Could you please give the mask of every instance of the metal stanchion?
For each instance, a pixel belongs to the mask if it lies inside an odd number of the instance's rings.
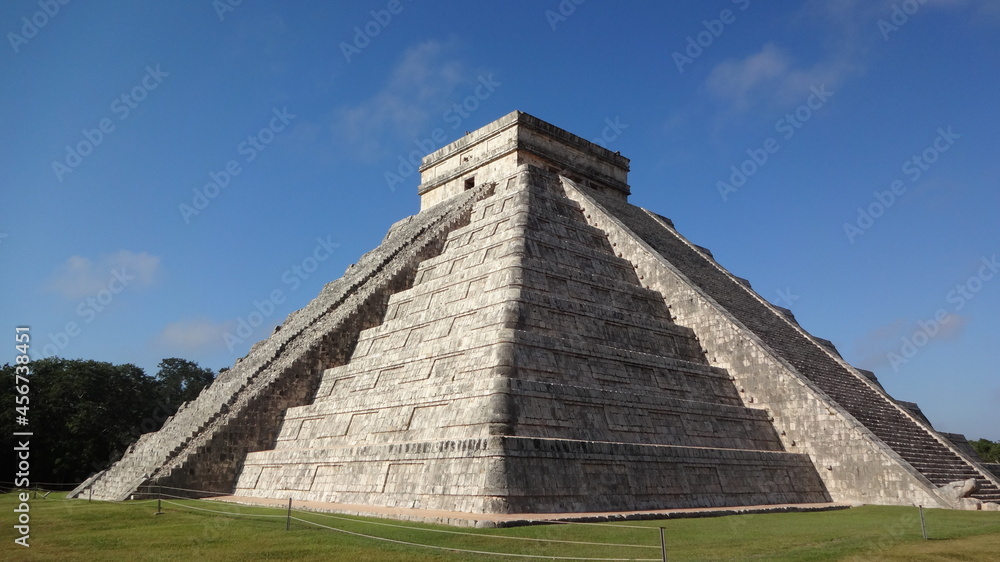
[[[665,530],[663,526],[659,528],[661,546],[661,550],[662,558],[663,562],[667,562],[667,554],[665,542]]]
[[[286,530],[287,532],[290,528],[291,513],[292,507],[292,498],[290,497],[289,499],[287,516],[286,523]]]
[[[922,505],[918,506],[920,516],[921,526],[923,538],[924,540],[928,540],[928,536],[926,528],[925,520]]]

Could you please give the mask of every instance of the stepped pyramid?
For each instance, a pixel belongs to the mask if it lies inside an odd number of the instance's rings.
[[[73,493],[104,499],[125,499],[150,484],[249,496],[476,513],[565,513],[772,504],[843,502],[973,508],[1000,501],[998,478],[933,428],[916,408],[886,395],[873,374],[850,367],[829,343],[802,330],[789,311],[771,305],[714,261],[710,253],[681,237],[668,219],[627,203],[629,160],[522,112],[514,112],[425,157],[421,170],[421,212],[393,225],[382,244],[361,259],[171,419],[158,432],[144,435],[117,464],[87,480]],[[971,497],[944,493],[942,485],[975,479]]]

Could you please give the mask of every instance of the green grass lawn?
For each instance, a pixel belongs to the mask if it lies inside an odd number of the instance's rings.
[[[611,525],[552,525],[499,529],[470,529],[294,511],[294,517],[343,530],[396,540],[459,549],[564,557],[660,559],[658,526],[666,529],[669,559],[674,560],[1000,560],[1000,512],[968,512],[924,510],[931,541],[922,540],[917,508],[867,506],[848,510],[810,513],[766,514],[634,522]],[[429,549],[345,534],[293,520],[288,532],[283,510],[189,501],[163,505],[164,514],[156,515],[156,502],[107,503],[65,499],[65,494],[54,493],[30,501],[31,529],[29,549],[14,544],[15,532],[10,522],[3,525],[0,560],[233,560],[335,560],[366,561],[411,560],[524,560],[528,558],[489,556]],[[641,545],[653,548],[563,543],[544,543],[499,537],[541,538],[564,541]],[[14,521],[15,494],[1,494],[0,509],[6,522]],[[222,515],[193,508],[224,510],[241,515]],[[435,532],[426,529],[453,531],[472,535]]]

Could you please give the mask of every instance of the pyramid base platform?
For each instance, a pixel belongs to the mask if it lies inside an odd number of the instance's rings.
[[[702,448],[496,436],[476,439],[336,448],[270,450],[249,455],[233,495],[245,497],[280,498],[296,500],[475,513],[568,513],[722,507],[742,505],[829,503],[830,499],[808,456],[784,452]]]
[[[292,500],[292,509],[299,510],[368,517],[374,517],[461,527],[498,528],[557,523],[608,523],[628,521],[727,516],[744,514],[814,512],[847,509],[856,506],[852,504],[833,502],[693,508],[622,511],[564,513],[528,513],[486,514],[411,508],[370,506],[364,505],[298,500]],[[250,506],[288,508],[288,499],[246,497],[233,495],[205,498],[216,502]]]

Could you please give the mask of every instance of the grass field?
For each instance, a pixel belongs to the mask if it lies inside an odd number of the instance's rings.
[[[470,529],[294,511],[290,531],[286,531],[285,510],[238,506],[193,500],[163,504],[163,514],[156,515],[156,501],[113,503],[66,500],[63,493],[53,493],[30,501],[30,549],[15,545],[12,523],[3,524],[0,560],[223,560],[317,560],[388,561],[528,560],[523,557],[503,557],[430,549],[347,534],[308,523],[400,541],[475,551],[505,552],[540,557],[639,559],[660,559],[659,526],[666,528],[669,560],[1000,560],[1000,512],[968,512],[924,510],[931,541],[922,540],[917,508],[869,506],[830,512],[747,515],[600,525],[552,525],[499,529]],[[6,522],[13,521],[17,498],[10,493],[0,495],[0,509]],[[204,509],[227,511],[238,515],[217,514]],[[603,546],[578,542],[637,546]],[[524,538],[571,542],[538,542]]]

